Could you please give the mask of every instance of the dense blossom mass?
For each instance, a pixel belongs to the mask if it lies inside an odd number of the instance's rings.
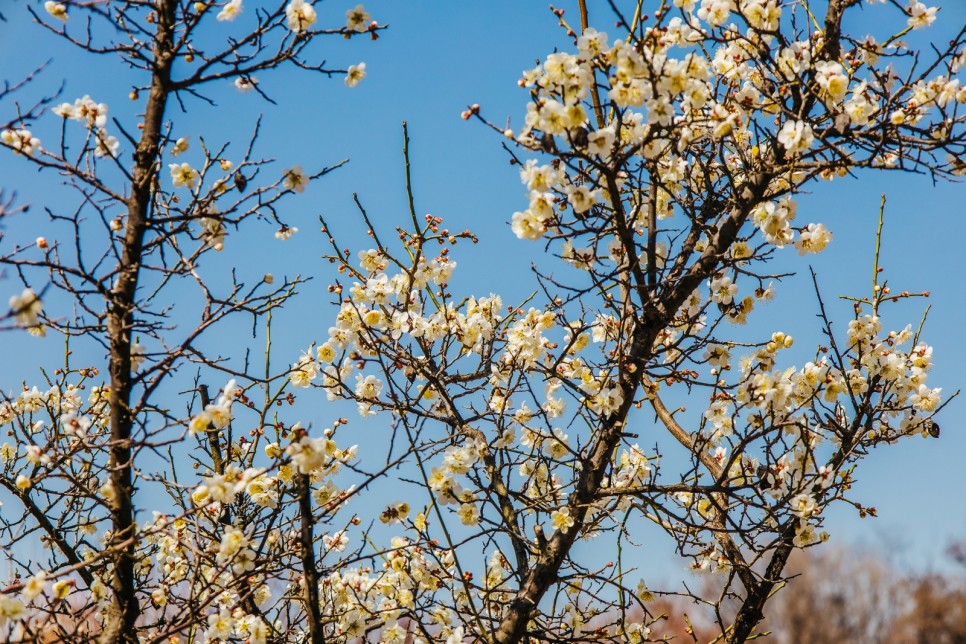
[[[79,367],[70,360],[0,399],[3,515],[0,536],[14,572],[0,589],[0,635],[31,642],[48,627],[65,641],[351,642],[661,641],[666,615],[650,608],[657,592],[686,592],[698,600],[728,643],[751,638],[791,552],[829,539],[824,510],[838,503],[875,515],[850,493],[861,461],[874,449],[916,436],[937,437],[943,391],[928,380],[934,353],[917,328],[888,319],[889,304],[928,293],[892,293],[875,256],[871,293],[851,298],[854,314],[835,326],[818,291],[824,338],[813,350],[779,329],[755,341],[737,341],[734,331],[774,297],[782,278],[766,269],[775,254],[817,254],[834,242],[834,220],[812,223],[804,187],[870,170],[929,170],[936,178],[963,174],[966,36],[915,51],[904,39],[937,21],[937,7],[855,1],[685,0],[618,13],[618,35],[571,26],[564,10],[553,10],[567,40],[518,81],[527,97],[520,128],[493,125],[475,104],[462,114],[500,133],[523,185],[520,210],[505,217],[521,245],[536,253],[533,297],[516,303],[498,294],[454,295],[458,248],[479,241],[472,231],[449,231],[440,216],[418,217],[409,181],[408,133],[404,133],[410,220],[390,243],[379,234],[397,223],[373,222],[357,198],[371,247],[352,253],[323,220],[327,258],[335,270],[332,318],[280,369],[271,352],[271,326],[304,281],[259,273],[257,279],[210,277],[208,251],[231,251],[233,236],[251,222],[268,221],[282,243],[300,230],[284,220],[283,198],[305,199],[333,167],[267,166],[247,148],[215,147],[171,115],[172,102],[203,95],[208,82],[264,95],[256,77],[287,64],[341,77],[350,89],[367,77],[366,62],[328,69],[306,47],[325,34],[376,39],[382,26],[359,4],[328,28],[329,8],[292,0],[268,9],[242,1],[89,4],[46,1],[46,27],[91,53],[113,52],[148,76],[130,97],[147,101],[138,127],[125,127],[89,95],[0,122],[0,143],[11,155],[72,177],[84,197],[70,224],[84,245],[39,238],[0,257],[24,283],[9,300],[9,326],[96,344],[108,353],[106,366]],[[691,572],[719,574],[706,588],[648,588],[642,559],[626,554],[644,525],[657,526]],[[265,335],[264,359],[205,353],[207,333],[238,313]],[[106,50],[70,29],[85,19],[111,21],[130,42]],[[843,34],[843,15],[859,7],[876,16],[874,34]],[[45,145],[33,134],[34,122],[60,117],[62,141]],[[613,561],[578,555],[577,541],[594,541]],[[227,49],[201,49],[201,29],[228,39]],[[48,549],[40,558],[22,559],[21,550],[38,540]],[[195,328],[171,312],[197,305]],[[226,383],[211,397],[205,381]],[[347,408],[366,420],[340,418]]]

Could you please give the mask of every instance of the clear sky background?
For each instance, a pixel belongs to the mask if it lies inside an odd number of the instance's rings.
[[[515,239],[508,227],[510,216],[526,206],[526,193],[501,146],[503,138],[478,123],[461,121],[460,112],[475,102],[493,122],[521,124],[528,95],[515,84],[522,71],[556,48],[570,47],[545,2],[528,0],[475,2],[403,2],[389,0],[365,4],[376,20],[390,25],[378,41],[330,39],[317,44],[314,51],[338,69],[365,60],[369,77],[352,90],[339,81],[288,70],[260,75],[260,87],[279,104],[273,106],[254,93],[241,94],[227,83],[210,89],[215,108],[194,100],[185,101],[186,114],[173,104],[169,113],[176,136],[203,136],[213,145],[234,140],[239,153],[259,114],[264,116],[260,151],[279,160],[277,171],[295,164],[314,169],[350,157],[349,165],[284,202],[286,221],[302,231],[286,243],[273,239],[275,226],[255,223],[252,234],[230,235],[220,257],[210,260],[212,269],[233,264],[253,275],[316,275],[295,307],[274,322],[278,361],[291,361],[312,342],[324,339],[333,314],[325,288],[331,273],[319,257],[325,250],[316,217],[322,212],[348,248],[365,248],[364,229],[350,200],[356,191],[385,234],[408,221],[403,180],[401,121],[408,120],[412,143],[413,174],[418,212],[443,216],[450,230],[471,229],[480,236],[480,245],[458,247],[452,293],[501,293],[506,303],[520,300],[534,289],[529,270],[543,246]],[[882,260],[893,291],[931,290],[933,307],[923,337],[936,348],[930,383],[948,395],[963,385],[966,361],[964,273],[966,269],[966,192],[961,184],[932,184],[930,177],[883,173],[812,185],[812,193],[800,197],[798,222],[825,222],[836,237],[826,252],[806,259],[816,269],[827,302],[839,294],[866,295],[870,289],[875,226],[881,193],[889,196]],[[939,566],[946,543],[966,536],[966,502],[963,498],[966,445],[965,402],[958,398],[943,412],[941,440],[912,439],[874,453],[859,467],[855,499],[878,508],[880,518],[860,520],[846,508],[830,511],[827,525],[835,541],[888,546],[901,562],[918,567]],[[0,24],[0,76],[14,80],[47,59],[52,62],[28,96],[52,90],[64,82],[63,101],[87,94],[110,105],[111,114],[129,125],[141,105],[126,98],[135,78],[114,60],[83,56],[31,25],[23,3],[0,0],[7,22]],[[779,254],[776,269],[794,266],[803,273],[780,286],[778,300],[757,312],[749,329],[762,333],[780,329],[797,336],[798,365],[809,359],[820,338],[816,302],[805,262],[790,248]],[[40,174],[7,152],[0,155],[0,186],[17,189],[21,201],[35,204],[30,213],[7,223],[2,251],[40,235],[59,238],[39,206],[66,208],[75,202],[53,174]],[[60,338],[33,339],[22,333],[0,333],[0,388],[14,390],[42,364],[55,364],[63,346]],[[966,3],[949,0],[925,37],[940,42],[966,22]],[[898,329],[919,319],[924,301],[887,309],[885,326]],[[316,2],[320,25],[337,26],[355,2]],[[605,2],[592,2],[592,25],[617,34]],[[60,119],[52,115],[33,128],[44,140],[55,141]],[[230,332],[210,340],[226,352],[245,341]],[[307,420],[325,424],[334,416],[318,393],[319,406]],[[213,25],[241,30],[258,2],[245,0],[245,12],[236,24]],[[840,331],[844,330],[851,308],[834,303]],[[3,299],[20,289],[10,279],[0,281]],[[882,35],[872,17],[857,30]],[[184,160],[198,162],[197,137]],[[577,23],[575,3],[559,3]],[[82,349],[79,357],[102,360],[97,351]]]

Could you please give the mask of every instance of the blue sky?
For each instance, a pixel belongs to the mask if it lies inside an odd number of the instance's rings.
[[[260,87],[279,103],[272,106],[254,93],[242,94],[226,83],[209,91],[216,108],[189,99],[185,115],[174,105],[169,114],[177,135],[204,136],[211,144],[246,139],[258,115],[265,116],[260,151],[279,160],[279,169],[301,163],[307,170],[350,158],[348,166],[284,203],[285,219],[302,231],[287,243],[274,240],[272,226],[255,224],[253,233],[229,237],[225,251],[210,267],[236,265],[241,272],[323,276],[306,286],[298,307],[275,321],[278,361],[292,361],[310,342],[324,338],[332,313],[325,290],[328,266],[318,258],[324,249],[315,216],[324,214],[347,247],[364,248],[363,229],[351,200],[355,191],[386,234],[408,220],[403,182],[401,121],[409,121],[417,211],[443,216],[450,229],[470,228],[480,236],[480,245],[458,247],[453,293],[501,293],[509,303],[533,291],[529,268],[543,247],[515,239],[507,223],[514,211],[524,208],[526,195],[496,133],[459,115],[468,104],[478,103],[491,121],[521,123],[527,95],[515,85],[521,71],[567,41],[543,1],[365,3],[377,21],[391,25],[375,43],[366,39],[322,41],[315,49],[335,68],[365,60],[369,76],[353,90],[340,81],[284,70],[259,76]],[[813,193],[800,197],[798,221],[823,221],[836,239],[824,253],[810,258],[828,302],[840,294],[867,294],[870,284],[875,225],[881,193],[889,196],[882,261],[894,291],[931,290],[933,307],[923,337],[935,347],[936,365],[929,381],[949,395],[962,385],[966,351],[963,334],[966,216],[962,184],[933,184],[928,177],[891,173],[812,185]],[[966,505],[959,494],[966,450],[965,403],[958,398],[944,412],[942,440],[913,439],[874,453],[859,469],[856,499],[879,509],[880,519],[861,521],[841,507],[828,515],[833,539],[901,548],[900,560],[916,566],[937,565],[949,539],[966,536]],[[139,105],[127,100],[133,77],[113,61],[81,56],[32,26],[20,3],[0,1],[9,22],[0,23],[0,69],[4,78],[16,79],[48,58],[53,62],[31,92],[54,89],[64,80],[63,101],[87,94],[110,105],[112,115],[128,123]],[[41,175],[9,154],[0,155],[0,184],[35,206],[30,213],[6,224],[6,243],[62,234],[48,223],[40,205],[63,209],[74,202],[52,174]],[[781,329],[796,335],[802,364],[820,339],[816,303],[804,263],[788,248],[778,263],[798,267],[802,274],[785,282],[776,301],[761,311],[751,327],[762,332]],[[57,360],[63,346],[60,338],[35,339],[0,333],[0,387],[12,390],[37,367]],[[951,0],[926,37],[939,41],[966,21],[966,6]],[[899,329],[920,319],[922,300],[888,311],[886,325]],[[356,2],[317,2],[320,24],[336,25]],[[604,3],[593,3],[599,30],[615,32]],[[45,140],[55,140],[59,118],[53,117],[34,128]],[[233,334],[211,340],[226,351],[239,341]],[[3,298],[18,290],[11,281],[0,281]],[[835,303],[842,330],[850,307]],[[577,10],[562,2],[573,21]],[[862,26],[875,33],[874,19]],[[249,13],[257,2],[245,0]]]

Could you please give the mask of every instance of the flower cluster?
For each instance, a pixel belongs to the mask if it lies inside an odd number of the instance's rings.
[[[288,27],[295,33],[300,33],[310,28],[316,22],[317,16],[316,12],[312,4],[303,0],[292,0],[286,7],[285,11]]]
[[[0,142],[14,150],[17,154],[31,155],[37,150],[41,149],[40,140],[32,134],[30,130],[22,128],[17,130],[9,129],[0,130]]]
[[[12,296],[9,300],[9,305],[17,325],[28,330],[32,335],[41,336],[45,336],[45,328],[40,321],[40,316],[43,311],[42,301],[38,297],[31,288],[25,288],[21,294]]]
[[[106,104],[93,101],[89,96],[85,96],[75,100],[73,104],[69,103],[62,103],[53,109],[54,113],[64,118],[82,123],[88,130],[93,138],[93,152],[95,157],[116,157],[120,145],[118,139],[106,130],[108,108]]]
[[[195,434],[206,431],[210,429],[219,430],[227,427],[232,418],[232,406],[240,392],[234,379],[227,382],[218,399],[213,403],[207,404],[202,412],[194,416],[188,426],[190,433]]]

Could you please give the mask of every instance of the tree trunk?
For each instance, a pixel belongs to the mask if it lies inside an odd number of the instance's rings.
[[[135,418],[130,406],[134,381],[131,370],[132,331],[135,319],[137,285],[141,267],[143,242],[152,195],[152,186],[159,168],[159,148],[164,114],[170,91],[171,68],[174,58],[174,28],[177,5],[176,0],[159,0],[155,17],[157,28],[154,40],[154,61],[150,91],[146,104],[141,138],[134,154],[133,182],[127,204],[127,224],[117,278],[110,294],[107,311],[107,327],[110,348],[109,369],[111,380],[110,415],[111,446],[110,451],[110,492],[108,500],[111,509],[112,537],[108,545],[113,570],[112,589],[115,614],[106,620],[100,640],[105,644],[137,641],[136,624],[141,612],[135,581],[135,567],[138,539],[134,504],[132,431]]]

